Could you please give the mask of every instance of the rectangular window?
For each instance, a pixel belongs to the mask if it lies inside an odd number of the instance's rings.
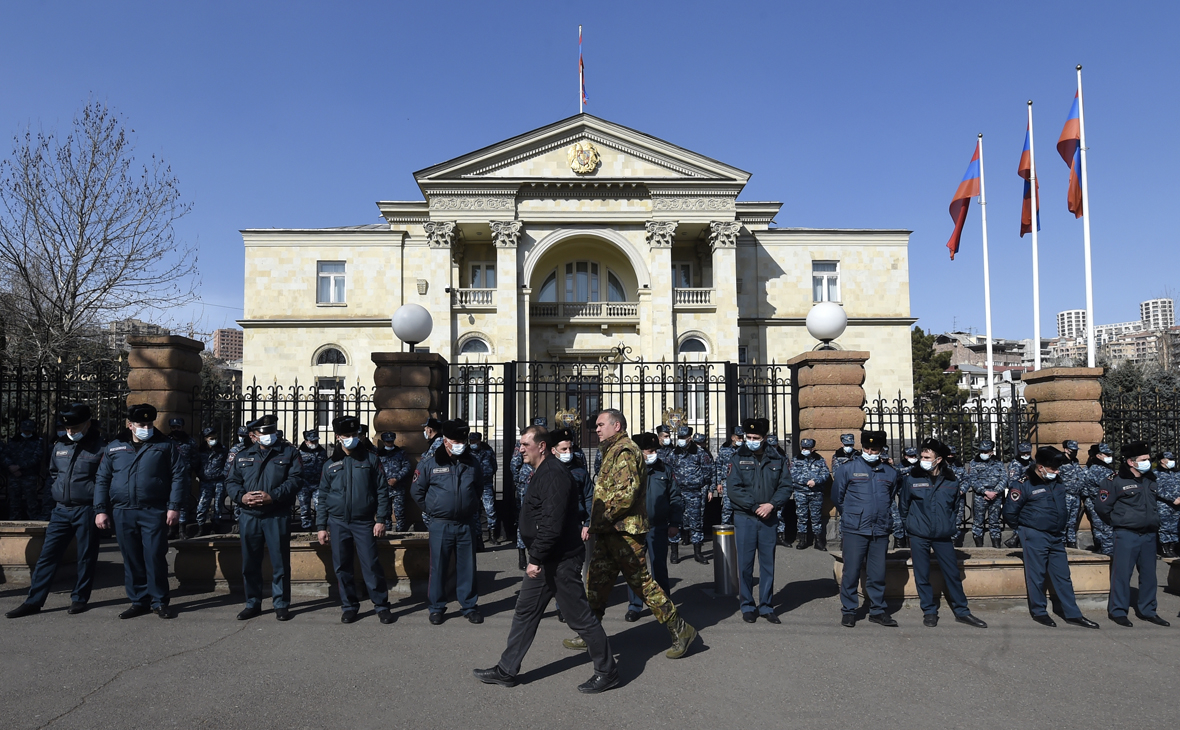
[[[692,288],[693,284],[693,275],[692,264],[689,262],[672,262],[673,272],[673,288]]]
[[[324,304],[329,304],[345,303],[346,269],[345,261],[320,261],[317,265],[318,272],[317,303]]]
[[[490,289],[496,288],[496,281],[495,264],[485,263],[477,263],[471,265],[471,288],[479,289],[483,288]]]
[[[565,267],[565,302],[599,302],[599,265],[594,262],[579,261],[567,263]]]
[[[813,302],[840,302],[838,262],[834,261],[813,261]]]
[[[339,377],[316,377],[317,395],[315,418],[315,425],[317,429],[326,429],[331,427],[332,420],[336,417],[343,414],[343,399],[347,396],[344,387],[344,379]]]

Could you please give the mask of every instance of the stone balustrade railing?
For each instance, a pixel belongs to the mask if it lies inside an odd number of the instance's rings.
[[[581,319],[618,319],[637,318],[639,306],[638,302],[535,302],[530,304],[530,316],[535,318],[548,319],[576,320]]]
[[[709,288],[677,288],[673,290],[674,296],[674,305],[712,305],[713,289]]]
[[[465,289],[452,289],[452,305],[464,307],[495,307],[495,295],[496,289],[482,288],[469,288]]]

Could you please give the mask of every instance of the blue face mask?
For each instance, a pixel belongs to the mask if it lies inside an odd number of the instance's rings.
[[[752,451],[760,450],[763,444],[763,441],[753,441],[748,439],[744,441],[746,447]]]
[[[877,462],[880,458],[878,454],[862,453],[862,457],[864,461],[871,464]]]
[[[356,435],[351,437],[347,437],[341,440],[343,447],[350,450],[355,449],[359,445],[360,439]]]

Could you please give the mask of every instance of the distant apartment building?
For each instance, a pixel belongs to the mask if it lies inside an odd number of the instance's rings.
[[[213,334],[213,343],[212,348],[214,357],[227,361],[241,361],[243,356],[243,330],[232,328],[217,329]]]
[[[987,350],[986,337],[964,332],[953,332],[936,335],[933,347],[935,352],[951,352],[950,365],[953,367],[964,364],[986,367],[987,361]],[[993,366],[1021,366],[1024,358],[1025,342],[998,338],[992,338]]]
[[[1169,298],[1158,298],[1139,303],[1141,319],[1145,329],[1152,330],[1166,330],[1174,326],[1175,322],[1173,300]]]
[[[1148,330],[1124,334],[1111,339],[1102,346],[1102,352],[1112,366],[1127,362],[1142,364],[1156,361],[1160,358],[1166,335],[1162,332]]]
[[[1110,324],[1094,325],[1095,341],[1097,346],[1101,347],[1117,338],[1144,331],[1159,331],[1166,330],[1175,324],[1174,305],[1172,298],[1158,298],[1140,302],[1140,320]],[[1058,338],[1065,340],[1080,340],[1084,342],[1087,336],[1086,329],[1087,322],[1086,311],[1081,309],[1058,311],[1057,318]]]
[[[146,322],[133,318],[125,319],[108,323],[103,334],[109,348],[118,350],[129,351],[130,347],[127,343],[127,338],[131,336],[164,336],[172,334],[170,330],[159,325]]]
[[[1144,327],[1142,321],[1131,321],[1119,323],[1102,325],[1096,325],[1094,328],[1096,346],[1100,348],[1115,339],[1127,335],[1143,331]],[[1084,333],[1082,339],[1085,339]]]
[[[1086,337],[1086,310],[1082,309],[1063,310],[1057,314],[1057,323],[1058,337],[1065,339],[1077,339]]]

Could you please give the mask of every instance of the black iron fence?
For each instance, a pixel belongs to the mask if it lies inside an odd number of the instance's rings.
[[[1153,450],[1153,454],[1167,450],[1175,453],[1180,446],[1180,397],[1175,395],[1167,396],[1152,394],[1120,394],[1104,396],[1102,400],[1104,439],[1117,452],[1125,444],[1138,440],[1146,441]]]
[[[260,385],[256,380],[243,388],[237,382],[206,384],[194,393],[194,434],[206,427],[214,428],[224,442],[228,443],[238,427],[263,415],[274,414],[278,419],[278,426],[291,443],[300,443],[304,430],[316,430],[330,442],[331,421],[342,414],[358,416],[362,423],[370,424],[376,411],[371,395],[365,387],[339,388],[325,388],[300,385],[297,380],[288,386],[278,384]]]
[[[73,402],[86,403],[92,408],[93,418],[104,435],[110,436],[123,428],[126,411],[128,365],[122,358],[80,360],[71,365],[61,365],[54,367],[0,367],[0,431],[5,438],[15,435],[21,420],[30,419],[36,423],[38,435],[56,438],[55,418],[62,407]]]
[[[927,438],[935,438],[955,448],[964,463],[972,458],[980,440],[995,441],[997,457],[1006,461],[1015,458],[1018,444],[1022,442],[1035,443],[1036,406],[1021,399],[979,399],[963,402],[942,398],[917,398],[911,404],[900,395],[892,400],[879,396],[866,405],[866,430],[881,430],[888,434],[891,456],[898,462],[905,447],[918,446]]]

